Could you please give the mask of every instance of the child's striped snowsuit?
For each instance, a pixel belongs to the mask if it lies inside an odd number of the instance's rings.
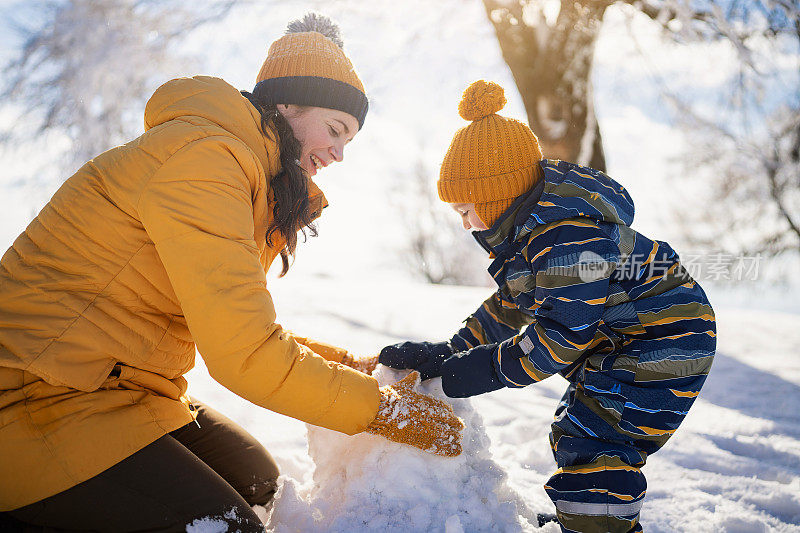
[[[680,264],[678,256],[667,243],[648,239],[630,228],[634,212],[633,203],[624,188],[601,172],[562,161],[541,161],[545,177],[532,192],[518,199],[493,227],[475,236],[496,257],[489,269],[499,287],[451,340],[454,352],[462,352],[442,364],[443,387],[449,396],[471,396],[502,387],[524,387],[558,372],[570,382],[552,423],[551,444],[559,468],[545,486],[566,531],[640,531],[638,517],[647,485],[640,470],[648,455],[658,450],[677,429],[699,392],[712,363],[716,343],[714,313],[703,291]]]

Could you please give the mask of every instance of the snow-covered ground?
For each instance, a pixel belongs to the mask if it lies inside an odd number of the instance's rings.
[[[200,365],[190,373],[190,392],[225,412],[259,438],[281,464],[286,490],[279,494],[276,517],[270,525],[276,531],[461,531],[507,531],[534,530],[523,515],[553,510],[542,486],[555,469],[547,438],[553,412],[566,384],[557,376],[526,389],[497,391],[456,406],[468,422],[473,409],[481,417],[489,440],[490,464],[428,457],[411,449],[399,450],[392,462],[385,450],[399,448],[371,436],[345,437],[318,430],[308,432],[305,424],[265,411],[237,398],[211,380]],[[794,314],[723,307],[717,309],[719,324],[719,351],[706,386],[681,428],[662,450],[650,458],[643,471],[648,479],[648,494],[641,518],[646,532],[721,532],[800,531],[800,357],[800,317]],[[438,287],[377,277],[355,283],[289,274],[285,279],[269,281],[282,323],[300,333],[340,344],[362,354],[371,354],[386,344],[404,339],[444,339],[454,332],[460,320],[473,311],[489,289],[465,287]],[[479,517],[461,514],[448,499],[454,489],[446,476],[431,474],[419,465],[427,459],[427,469],[459,473],[462,482],[488,498],[486,503],[470,509],[471,514],[493,516],[504,498],[521,513],[519,525],[502,522],[480,528]],[[382,506],[381,487],[393,486],[394,507]],[[296,522],[293,530],[286,516],[298,518],[303,510],[309,511],[304,522]],[[495,464],[509,477],[505,483],[499,482]],[[466,452],[482,450],[482,443],[465,445]],[[397,509],[409,512],[398,528]],[[442,494],[442,499],[418,495]],[[558,531],[553,524],[542,531]],[[529,511],[514,499],[522,499]]]
[[[432,168],[431,181],[454,130],[465,124],[455,113],[460,94],[470,81],[484,77],[502,83],[510,100],[503,113],[524,120],[524,110],[479,1],[377,0],[373,2],[246,2],[226,19],[195,34],[186,45],[200,55],[206,70],[174,73],[219,75],[241,88],[250,88],[269,42],[280,34],[287,20],[316,7],[342,23],[347,50],[370,92],[372,104],[365,128],[348,149],[345,163],[322,171],[317,179],[331,203],[320,222],[321,236],[299,246],[297,262],[285,279],[269,278],[281,324],[299,333],[344,346],[357,353],[371,354],[387,344],[407,339],[434,340],[446,339],[492,290],[487,287],[441,287],[414,281],[398,260],[405,232],[390,195],[404,184],[418,160]],[[455,405],[468,424],[464,457],[454,460],[433,457],[367,436],[343,438],[251,405],[210,380],[200,358],[190,375],[190,392],[239,422],[258,438],[279,461],[284,477],[274,516],[262,514],[273,531],[386,531],[403,522],[403,531],[507,531],[532,529],[526,517],[553,509],[541,485],[555,469],[547,438],[553,411],[566,383],[557,376],[524,390],[503,390]],[[643,468],[650,487],[641,518],[647,532],[719,532],[800,531],[800,291],[796,287],[777,290],[760,285],[745,288],[728,285],[709,290],[718,317],[719,353],[704,390],[677,435]],[[669,122],[654,79],[670,78],[673,90],[712,88],[732,72],[724,56],[701,47],[685,48],[661,43],[653,25],[623,9],[610,9],[596,53],[594,78],[597,110],[611,174],[630,190],[638,208],[634,228],[652,237],[679,244],[679,233],[670,209],[693,193],[675,186],[683,137]],[[19,184],[32,156],[23,152],[0,154],[0,252],[4,251],[40,207],[43,195]],[[558,529],[553,523],[542,530],[552,533]],[[649,50],[645,60],[637,50]]]

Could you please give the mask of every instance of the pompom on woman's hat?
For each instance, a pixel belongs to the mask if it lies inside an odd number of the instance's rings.
[[[464,92],[458,108],[460,116],[472,123],[456,132],[442,163],[438,185],[439,199],[451,203],[474,203],[478,215],[489,228],[517,197],[529,190],[538,180],[538,164],[542,157],[541,149],[537,138],[527,125],[516,120],[496,115],[506,103],[503,87],[495,83],[480,80],[471,84]]]
[[[304,105],[336,109],[350,114],[358,120],[360,129],[363,125],[368,108],[368,101],[363,85],[343,50],[343,44],[338,26],[327,17],[314,13],[308,13],[304,18],[290,22],[285,35],[271,44],[267,57],[259,72],[253,93],[266,103]]]

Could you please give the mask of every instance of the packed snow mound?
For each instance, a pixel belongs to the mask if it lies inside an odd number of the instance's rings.
[[[508,486],[506,473],[491,457],[488,438],[481,418],[468,400],[446,398],[441,388],[441,380],[437,378],[422,383],[417,391],[448,401],[465,424],[462,455],[455,458],[443,458],[366,433],[350,436],[314,426],[308,426],[309,454],[315,465],[313,477],[307,484],[283,477],[266,528],[273,533],[364,531],[461,533],[465,531],[498,531],[507,532],[532,530],[535,517],[519,495]],[[379,366],[374,375],[382,385],[396,382],[407,373]]]

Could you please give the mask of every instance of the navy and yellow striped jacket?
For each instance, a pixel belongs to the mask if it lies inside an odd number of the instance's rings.
[[[713,359],[716,341],[714,313],[703,290],[683,268],[676,253],[667,243],[650,239],[630,228],[635,208],[627,191],[604,173],[566,162],[545,160],[541,162],[544,177],[533,190],[517,200],[490,229],[475,234],[477,240],[495,257],[488,270],[500,288],[480,307],[450,341],[456,355],[442,364],[443,387],[448,396],[465,397],[505,387],[523,387],[558,373],[575,384],[582,403],[616,430],[634,437],[665,439],[678,425],[702,386]]]

